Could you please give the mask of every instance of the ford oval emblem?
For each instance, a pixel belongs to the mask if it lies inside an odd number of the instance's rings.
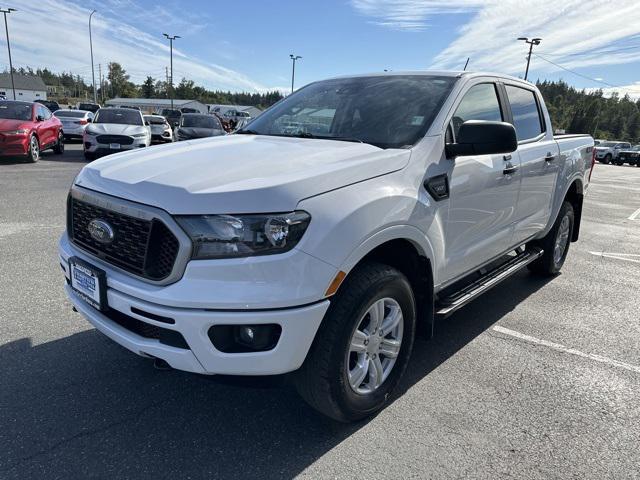
[[[98,219],[94,219],[88,223],[88,230],[90,234],[93,239],[100,243],[107,244],[112,243],[115,237],[115,233],[112,226],[104,220]]]

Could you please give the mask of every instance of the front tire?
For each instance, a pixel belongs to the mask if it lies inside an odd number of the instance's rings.
[[[30,137],[26,160],[29,163],[35,163],[39,160],[40,156],[40,145],[38,139],[34,134]]]
[[[568,253],[573,231],[575,217],[573,207],[568,201],[564,201],[554,225],[545,237],[533,243],[544,250],[543,255],[528,266],[530,271],[537,274],[545,276],[554,276],[560,271]]]
[[[610,164],[612,160],[612,155],[610,154],[606,154],[604,158],[604,163],[606,164]]]
[[[396,269],[379,263],[366,263],[356,268],[349,276],[333,299],[304,363],[294,377],[298,392],[310,406],[327,416],[342,422],[356,421],[375,413],[384,407],[405,371],[413,346],[416,323],[416,308],[412,289],[406,277]]]

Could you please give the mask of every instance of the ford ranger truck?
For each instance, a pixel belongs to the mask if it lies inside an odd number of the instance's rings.
[[[390,399],[408,364],[418,326],[431,336],[436,319],[445,318],[524,267],[539,275],[554,275],[561,269],[571,244],[578,240],[584,195],[593,165],[593,139],[586,135],[553,136],[549,115],[535,85],[512,77],[487,73],[453,72],[393,73],[333,78],[312,83],[279,102],[234,135],[190,141],[115,154],[85,166],[74,181],[68,196],[67,228],[59,243],[60,262],[66,277],[65,290],[74,307],[101,332],[130,351],[172,368],[207,375],[287,375],[308,404],[338,421],[354,421],[379,411]]]

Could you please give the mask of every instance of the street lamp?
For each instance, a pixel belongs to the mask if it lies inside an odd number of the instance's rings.
[[[9,59],[10,73],[13,95],[13,99],[16,100],[16,96],[14,78],[14,74],[12,64],[9,36],[8,26],[7,19],[7,14],[17,11],[16,9],[12,8],[5,9],[0,9],[4,16],[5,27]]]
[[[90,44],[91,64],[92,72],[92,76],[93,94],[94,104],[97,104],[97,95],[95,81],[94,60],[93,55],[92,40],[92,36],[91,23],[93,14],[97,12],[94,9],[89,16],[89,28]]]
[[[170,91],[171,109],[174,110],[173,93],[173,41],[181,37],[177,35],[171,36],[165,33],[162,34],[170,41],[170,73],[171,71],[170,78]]]
[[[291,93],[293,93],[294,89],[295,69],[295,65],[297,60],[302,59],[302,57],[297,55],[291,54],[290,53],[290,57],[292,61],[292,74],[291,89]]]
[[[527,80],[529,67],[532,51],[534,45],[538,45],[540,44],[542,39],[540,38],[534,38],[530,40],[526,37],[520,37],[516,40],[524,41],[528,44],[530,45],[528,54],[527,59],[527,64],[525,73],[524,80]]]

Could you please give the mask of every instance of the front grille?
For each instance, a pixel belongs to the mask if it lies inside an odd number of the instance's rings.
[[[109,144],[114,143],[122,145],[131,145],[133,142],[133,138],[128,136],[122,135],[98,135],[97,138],[98,143],[105,144]]]
[[[179,249],[179,241],[162,221],[157,219],[149,220],[141,219],[110,210],[105,209],[77,199],[70,196],[70,204],[68,209],[70,238],[75,244],[106,262],[114,265],[136,275],[156,281],[166,278],[172,271]],[[115,234],[113,242],[107,244],[99,242],[91,236],[88,226],[93,219],[99,219],[105,221],[112,227]]]
[[[110,309],[102,313],[113,322],[138,335],[145,338],[158,340],[163,344],[184,349],[190,349],[183,336],[177,331],[164,328],[141,321],[114,309]]]

